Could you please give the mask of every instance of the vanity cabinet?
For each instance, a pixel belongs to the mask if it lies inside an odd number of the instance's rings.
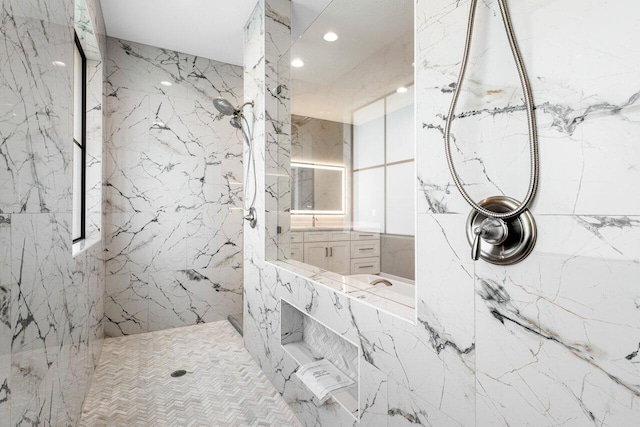
[[[301,262],[304,262],[304,247],[303,243],[291,243],[290,246],[291,255],[291,259]]]
[[[344,241],[342,242],[313,242],[304,244],[304,262],[311,265],[343,275],[350,275],[350,242]]]
[[[295,231],[291,233],[291,259],[315,266],[341,275],[360,274],[376,274],[380,272],[380,237],[378,233],[368,233],[338,230],[339,231]]]

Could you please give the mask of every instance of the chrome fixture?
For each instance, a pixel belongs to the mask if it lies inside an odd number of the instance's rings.
[[[254,207],[250,207],[248,211],[247,215],[244,216],[244,220],[248,221],[251,228],[255,228],[257,224],[257,218],[256,211]]]
[[[236,108],[225,98],[218,97],[213,100],[214,107],[224,116],[232,116],[229,123],[235,128],[241,130],[248,147],[247,177],[247,181],[252,168],[253,172],[254,191],[250,205],[247,210],[245,202],[245,209],[247,212],[243,219],[249,222],[250,228],[255,228],[257,224],[257,213],[255,208],[255,204],[257,195],[257,177],[255,165],[255,158],[253,146],[253,138],[250,126],[243,112],[244,106],[249,106],[254,107],[254,101],[247,102]],[[247,200],[248,188],[248,183],[245,183],[245,201]]]
[[[480,258],[493,264],[504,265],[514,264],[526,258],[534,248],[537,237],[536,225],[533,216],[530,211],[526,210],[518,216],[505,219],[488,217],[473,209],[467,220],[467,238],[472,248],[471,256],[474,261]],[[480,202],[480,206],[492,212],[503,213],[512,211],[518,207],[519,203],[515,199],[504,196],[493,196]]]
[[[530,181],[528,190],[523,203],[518,203],[515,199],[503,196],[491,197],[476,204],[465,190],[453,163],[451,148],[451,124],[455,117],[455,110],[466,71],[472,37],[477,4],[477,0],[471,0],[465,44],[461,67],[444,129],[445,148],[448,166],[455,184],[464,199],[473,208],[467,224],[467,233],[472,249],[472,257],[475,261],[479,257],[494,264],[511,264],[519,262],[529,254],[535,245],[536,235],[535,223],[528,208],[536,194],[539,177],[539,155],[534,103],[530,85],[523,60],[516,40],[507,6],[506,0],[498,0],[501,15],[524,95],[526,107],[530,150]],[[480,247],[489,246],[486,250]]]
[[[392,284],[389,280],[383,278],[377,279],[369,283],[373,286],[381,283],[386,285],[387,286],[392,286]]]

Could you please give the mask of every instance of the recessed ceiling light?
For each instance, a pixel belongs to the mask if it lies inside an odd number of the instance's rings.
[[[405,87],[401,86],[402,87],[397,88],[396,92],[399,93],[405,93],[409,90]]]
[[[67,65],[64,62],[60,61],[53,61],[52,64],[57,67],[64,67]]]
[[[172,86],[172,83],[168,81],[161,81],[160,83],[161,85],[169,87]]]
[[[291,61],[291,65],[294,67],[299,68],[304,66],[304,62],[300,59],[295,59]]]
[[[327,32],[323,37],[325,41],[329,42],[333,42],[337,40],[339,38],[337,34],[333,32]]]

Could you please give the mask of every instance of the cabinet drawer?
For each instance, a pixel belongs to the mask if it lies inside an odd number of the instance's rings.
[[[304,239],[303,233],[301,232],[291,232],[290,237],[291,235],[290,242],[293,243],[303,243]]]
[[[369,258],[353,259],[351,262],[351,275],[360,274],[376,274],[380,273],[380,258]]]
[[[354,241],[375,240],[379,240],[380,237],[379,233],[372,232],[368,232],[352,231],[351,234],[351,240]]]
[[[344,241],[350,241],[350,231],[315,231],[313,232],[304,232],[304,242],[307,243],[321,242]]]
[[[369,241],[353,241],[351,245],[351,258],[380,257],[380,240],[371,240]]]
[[[324,242],[329,241],[329,233],[327,232],[304,232],[304,243]]]
[[[291,259],[301,262],[304,262],[304,245],[301,243],[293,243],[290,245],[291,255]]]
[[[329,241],[335,242],[338,241],[349,241],[350,239],[350,232],[348,231],[332,231],[334,232],[329,232]]]

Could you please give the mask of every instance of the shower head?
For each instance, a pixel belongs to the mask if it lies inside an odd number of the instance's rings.
[[[242,125],[240,119],[239,114],[234,114],[232,118],[230,119],[230,123],[233,127],[238,129],[242,129]]]
[[[224,98],[219,97],[214,99],[213,103],[216,109],[222,114],[226,116],[229,115],[236,115],[239,111],[235,108],[233,106],[229,101]]]

